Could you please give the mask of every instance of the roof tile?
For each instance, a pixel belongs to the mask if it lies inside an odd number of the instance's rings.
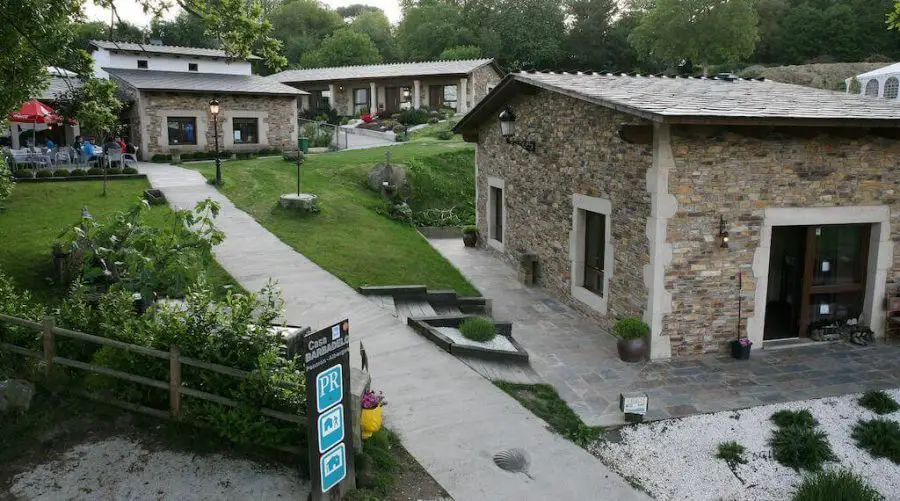
[[[107,72],[139,90],[175,91],[180,92],[215,92],[237,94],[277,95],[296,96],[308,93],[292,87],[255,75],[238,75],[203,73],[158,71],[128,69],[102,68]]]
[[[469,60],[435,61],[414,63],[400,63],[301,69],[283,71],[266,77],[274,81],[286,83],[292,83],[359,79],[403,77],[412,76],[427,76],[451,74],[468,74],[479,67],[492,62],[492,59],[473,59]]]

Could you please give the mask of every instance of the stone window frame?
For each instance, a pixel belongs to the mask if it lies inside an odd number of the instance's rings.
[[[613,275],[613,249],[611,232],[612,224],[612,205],[611,200],[579,194],[572,194],[572,200],[573,212],[569,246],[571,294],[574,298],[602,315],[606,315],[608,310],[609,290],[609,282]],[[583,287],[584,279],[584,270],[581,264],[584,260],[585,242],[586,212],[591,212],[603,215],[605,219],[604,252],[604,274],[601,295]]]
[[[505,180],[492,176],[488,176],[487,181],[488,186],[487,195],[487,201],[488,207],[486,212],[488,217],[487,226],[488,229],[486,241],[488,245],[501,252],[505,252],[505,244],[507,240],[508,213],[506,203],[506,193]],[[494,233],[493,229],[495,217],[495,204],[493,198],[493,190],[490,188],[497,188],[501,190],[501,205],[502,212],[501,216],[502,220],[501,237],[502,242],[493,238]]]
[[[232,110],[230,113],[223,113],[220,117],[220,122],[222,126],[223,142],[223,149],[245,150],[273,146],[270,142],[269,133],[269,113],[265,111]],[[253,143],[235,143],[233,137],[233,118],[257,118],[257,142]]]
[[[260,129],[260,119],[257,117],[236,116],[231,119],[232,125],[232,140],[234,144],[247,145],[256,145],[260,143],[259,131]],[[249,136],[254,139],[250,141],[243,137],[242,137],[241,141],[234,141],[234,133],[236,129],[235,122],[236,121],[249,125],[251,123],[255,133],[255,135]]]

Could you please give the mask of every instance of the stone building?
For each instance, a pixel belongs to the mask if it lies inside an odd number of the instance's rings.
[[[122,118],[128,126],[126,134],[138,148],[141,160],[150,160],[153,155],[213,150],[216,137],[213,123],[218,123],[219,150],[237,152],[254,152],[266,149],[296,148],[298,134],[297,123],[298,98],[306,93],[295,88],[252,74],[250,61],[233,59],[222,50],[119,42],[93,41],[95,76],[115,81],[126,104]],[[220,111],[216,121],[210,111],[210,102],[213,98],[218,101]]]
[[[394,113],[410,108],[452,108],[463,114],[473,107],[491,91],[502,78],[502,72],[492,59],[465,60],[383,64],[287,70],[266,77],[275,82],[285,83],[310,93],[301,99],[301,108],[306,110],[322,108],[325,102],[342,116],[359,116],[362,111]]]
[[[900,283],[900,109],[885,101],[767,81],[743,80],[728,76],[715,79],[675,78],[593,74],[516,73],[508,76],[455,127],[469,141],[476,142],[477,215],[483,243],[513,263],[528,255],[536,256],[535,282],[610,328],[619,317],[639,317],[651,326],[651,359],[722,352],[730,340],[747,336],[755,348],[803,342],[813,322],[858,318],[878,335],[884,333],[884,293]],[[502,135],[499,114],[506,109],[513,114],[514,136]]]

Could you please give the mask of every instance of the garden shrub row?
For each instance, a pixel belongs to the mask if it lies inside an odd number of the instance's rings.
[[[248,159],[257,156],[279,155],[282,151],[278,148],[264,148],[254,152],[233,152],[229,150],[224,150],[219,152],[219,159],[230,159],[233,155],[238,159]],[[195,152],[185,152],[180,154],[181,161],[208,160],[214,160],[216,156],[215,151],[199,151]],[[156,163],[168,163],[172,161],[172,154],[156,154],[151,157],[151,162]]]
[[[41,179],[54,178],[74,177],[95,176],[99,176],[104,174],[104,170],[97,167],[93,167],[86,170],[79,168],[71,170],[63,168],[54,170],[48,169],[40,169],[36,171],[29,169],[17,169],[14,173],[15,179],[28,179],[37,178]],[[110,176],[121,175],[123,174],[128,175],[138,174],[138,170],[132,166],[123,168],[110,168],[106,170],[106,174]]]

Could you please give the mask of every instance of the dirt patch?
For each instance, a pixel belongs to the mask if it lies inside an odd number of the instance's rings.
[[[399,472],[396,478],[388,499],[392,501],[449,500],[451,499],[447,493],[403,447],[395,447],[392,452],[399,465]]]

